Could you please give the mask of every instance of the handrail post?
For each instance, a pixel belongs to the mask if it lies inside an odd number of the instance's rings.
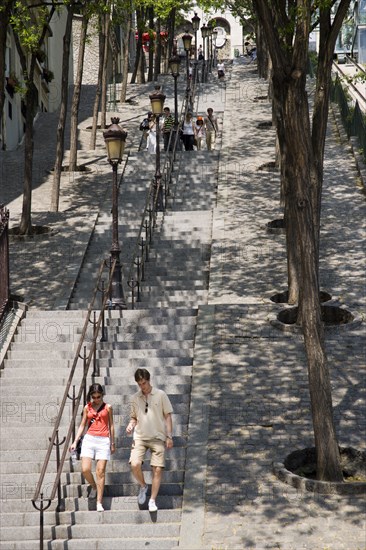
[[[141,271],[140,266],[141,268],[141,262],[139,257],[137,257],[136,263],[137,271],[136,269],[137,279],[137,297],[136,301],[139,302],[141,301],[140,289],[141,283]]]
[[[144,250],[148,248],[147,247],[146,243],[144,241],[143,236],[141,239],[141,243],[139,243],[141,247],[141,275],[140,279],[142,282],[145,281],[145,257],[147,250],[146,251]]]
[[[45,500],[49,503],[44,507],[43,491],[41,494],[40,492],[40,507],[38,508],[34,499],[32,499],[32,504],[34,508],[40,512],[40,550],[43,550],[44,546],[44,511],[48,509],[50,507],[51,503],[51,499],[47,499]]]
[[[93,330],[93,349],[94,347],[93,356],[93,367],[92,378],[94,383],[94,377],[99,377],[100,373],[99,367],[99,363],[97,366],[96,349],[96,340],[98,335],[98,331],[96,317],[96,311],[94,311]]]
[[[87,402],[87,386],[86,377],[85,377],[83,386],[83,406],[85,406]],[[85,376],[85,372],[87,371],[87,363],[86,346],[84,346],[84,355],[80,357],[83,359],[83,373]]]
[[[135,306],[135,289],[137,285],[139,288],[139,283],[133,279],[132,278],[129,282],[128,280],[128,284],[131,289],[131,300],[132,310],[134,310]]]
[[[101,294],[101,313],[102,317],[101,326],[101,336],[100,341],[103,342],[107,341],[106,331],[105,326],[105,309],[103,305],[104,301],[105,292],[104,279],[102,279],[101,282],[101,289],[97,289],[100,290]]]
[[[73,390],[72,395],[71,397],[68,393],[67,397],[72,400],[72,414],[74,417],[75,405],[76,398],[75,393],[75,385],[73,385]],[[75,438],[76,430],[75,426],[75,422],[73,422],[73,428],[72,433],[73,441]]]
[[[65,436],[61,442],[59,440],[59,431],[57,428],[56,433],[56,442],[55,440],[54,445],[56,448],[56,466],[58,471],[60,464],[60,446],[65,442],[66,438]],[[57,511],[64,511],[64,506],[62,506],[61,501],[62,500],[61,495],[61,479],[59,479],[58,483],[57,492],[58,500]],[[51,440],[51,438],[48,439]]]

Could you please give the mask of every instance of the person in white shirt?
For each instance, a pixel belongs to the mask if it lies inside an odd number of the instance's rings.
[[[225,77],[225,67],[224,63],[218,63],[217,66],[218,74],[218,78],[220,79]]]
[[[206,131],[206,142],[208,150],[214,150],[215,146],[216,139],[218,132],[218,125],[217,118],[213,114],[213,109],[208,107],[207,112],[207,117],[204,119]]]
[[[148,489],[142,469],[144,458],[147,451],[151,450],[151,458],[150,463],[153,473],[152,480],[151,495],[148,506],[150,512],[157,512],[156,498],[158,494],[165,465],[165,450],[173,448],[172,429],[172,414],[173,410],[170,400],[164,391],[153,387],[150,383],[150,372],[146,369],[140,368],[135,371],[134,378],[139,387],[139,391],[132,396],[131,403],[130,421],[126,429],[127,434],[135,433],[130,458],[131,470],[140,487],[138,498],[138,503],[142,506],[145,502]]]

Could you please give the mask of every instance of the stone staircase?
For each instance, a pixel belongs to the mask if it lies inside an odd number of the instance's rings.
[[[107,468],[106,485],[103,502],[106,512],[95,512],[95,502],[87,499],[87,486],[80,472],[80,463],[74,466],[67,459],[62,478],[63,504],[65,511],[57,512],[55,500],[45,514],[45,547],[58,550],[85,548],[99,550],[157,548],[173,548],[178,546],[183,492],[197,308],[207,302],[212,221],[217,175],[217,153],[199,152],[183,153],[180,173],[169,206],[154,236],[141,299],[135,310],[108,311],[106,323],[107,342],[99,342],[97,354],[100,376],[95,380],[105,387],[106,401],[113,405],[117,439],[117,451]],[[32,506],[31,500],[37,483],[54,421],[68,375],[69,365],[75,351],[93,286],[90,280],[100,262],[102,253],[110,249],[110,214],[107,208],[99,216],[100,221],[91,240],[68,310],[62,312],[29,310],[7,355],[1,375],[2,388],[1,455],[2,497],[0,550],[39,549],[39,513]],[[159,509],[156,517],[137,503],[138,486],[131,474],[128,463],[131,441],[125,431],[129,414],[129,398],[137,390],[133,375],[138,367],[145,367],[151,372],[153,384],[167,392],[173,404],[174,448],[168,452],[167,465],[157,502]],[[141,211],[145,193],[144,184],[136,177],[144,161],[142,152],[130,166],[131,176],[126,172],[122,186],[120,204],[125,206],[121,227],[121,243],[126,259],[131,252],[140,219],[136,212]],[[49,472],[45,478],[44,495],[46,499],[53,477]],[[60,426],[60,439],[66,434],[68,423],[67,418]],[[144,466],[147,482],[152,481],[148,459]],[[53,456],[49,471],[55,472],[56,464]],[[191,172],[201,164],[204,168]]]

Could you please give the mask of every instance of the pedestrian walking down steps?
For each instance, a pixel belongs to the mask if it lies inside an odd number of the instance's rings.
[[[139,388],[138,392],[133,395],[131,400],[130,421],[126,429],[127,434],[133,434],[133,439],[129,463],[133,474],[140,487],[138,495],[138,504],[141,506],[145,504],[147,498],[148,486],[145,481],[142,465],[147,451],[151,453],[150,465],[152,469],[152,479],[151,494],[148,504],[149,512],[157,512],[158,508],[156,501],[159,491],[165,465],[165,451],[173,448],[172,421],[172,414],[173,410],[170,400],[164,391],[152,386],[150,382],[150,372],[143,368],[136,370],[134,377]]]

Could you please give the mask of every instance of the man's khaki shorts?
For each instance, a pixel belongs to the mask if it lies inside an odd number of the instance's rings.
[[[138,439],[133,441],[129,463],[134,462],[143,463],[146,452],[149,450],[151,451],[151,456],[150,465],[165,468],[165,442],[159,439],[145,440],[140,440]]]

